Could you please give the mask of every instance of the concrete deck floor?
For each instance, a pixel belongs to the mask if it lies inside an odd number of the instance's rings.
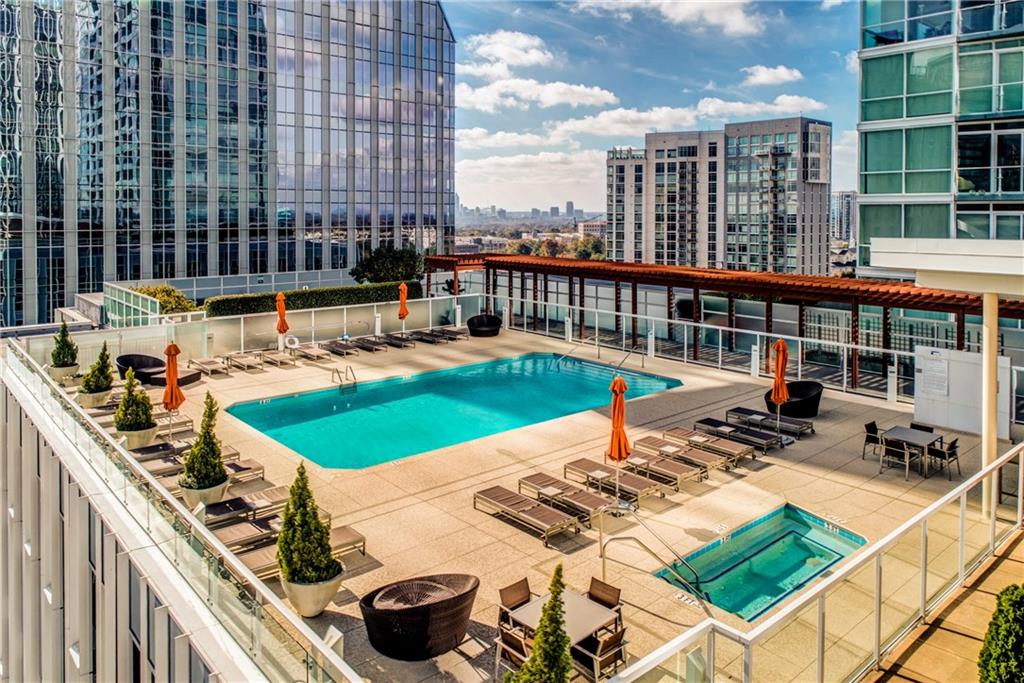
[[[332,625],[344,632],[344,658],[370,681],[490,680],[499,588],[527,576],[533,589],[543,593],[555,564],[562,562],[570,590],[585,591],[591,576],[602,576],[597,529],[553,537],[549,549],[532,533],[472,508],[473,492],[498,483],[514,490],[519,477],[539,470],[561,477],[563,462],[583,456],[600,459],[609,437],[608,409],[580,413],[360,470],[327,469],[306,462],[317,501],[334,516],[334,524],[351,525],[368,538],[368,555],[351,554],[343,558],[347,571],[342,590],[324,615],[307,623],[322,634]],[[954,486],[944,475],[924,479],[913,471],[906,482],[901,470],[888,469],[880,475],[877,459],[861,459],[864,423],[875,419],[883,428],[911,420],[910,407],[826,391],[816,423],[817,433],[728,472],[714,471],[709,480],[643,505],[643,519],[680,554],[696,549],[722,533],[790,501],[873,542]],[[532,352],[564,353],[572,348],[564,342],[527,333],[507,331],[498,337],[355,356],[320,364],[300,360],[298,366],[216,375],[186,389],[184,413],[198,419],[207,388],[223,408],[236,402],[332,387],[331,370],[351,364],[361,382]],[[412,576],[443,572],[467,572],[481,577],[468,640],[456,650],[428,662],[404,663],[381,656],[369,645],[359,615],[358,598],[378,585]],[[735,405],[761,406],[767,383],[747,376],[669,360],[645,359],[646,371],[682,379],[683,387],[628,402],[626,427],[632,440],[708,416],[723,418],[725,409]],[[666,582],[651,576],[659,562],[621,543],[610,548],[606,579],[622,588],[629,658],[641,657],[704,617],[703,611]],[[222,441],[266,465],[266,481],[237,485],[234,493],[291,481],[301,456],[222,411],[217,428]],[[780,681],[807,677],[813,670],[813,649],[787,629],[767,643],[758,656],[758,676]],[[605,534],[638,536],[667,559],[671,554],[640,525],[626,517],[606,519]],[[978,438],[959,433],[964,478],[979,469]],[[909,577],[886,587],[892,604],[915,604],[917,585]],[[719,647],[715,664],[721,675],[738,674],[738,654]],[[864,616],[839,625],[833,643],[844,633],[868,630]],[[712,606],[715,616],[745,630],[749,624]],[[575,357],[597,359],[594,347],[575,348]],[[603,350],[602,362],[619,363],[622,353]],[[641,359],[632,356],[624,367],[640,369]],[[908,593],[904,601],[894,597],[901,590]]]

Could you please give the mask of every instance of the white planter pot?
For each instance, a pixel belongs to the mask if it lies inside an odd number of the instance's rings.
[[[77,395],[77,402],[84,408],[92,408],[107,404],[112,393],[111,390],[92,393],[87,393],[79,391]]]
[[[230,482],[227,478],[223,483],[215,486],[203,489],[194,489],[183,486],[179,487],[187,507],[192,511],[200,502],[205,506],[221,501]]]
[[[299,615],[309,618],[319,616],[336,595],[340,586],[344,572],[340,571],[335,577],[326,581],[310,584],[291,583],[282,579],[282,586],[287,597],[292,606]]]
[[[62,382],[66,379],[75,375],[78,371],[80,366],[76,363],[75,365],[64,367],[47,366],[46,369],[51,378],[58,382]]]
[[[134,431],[118,431],[118,435],[126,439],[125,447],[130,450],[146,447],[154,441],[158,427],[155,426],[147,429]]]

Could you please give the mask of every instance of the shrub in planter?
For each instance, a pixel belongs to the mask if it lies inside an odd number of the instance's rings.
[[[109,397],[112,389],[113,377],[108,349],[105,341],[96,360],[90,367],[83,377],[78,395],[78,402],[84,407],[93,407],[105,404]]]
[[[221,445],[214,431],[218,407],[211,394],[207,391],[204,403],[204,410],[199,433],[185,458],[179,483],[187,505],[191,508],[200,503],[208,505],[221,499],[228,483],[228,477],[222,460]]]
[[[277,559],[285,592],[296,611],[304,617],[312,617],[320,614],[336,593],[341,580],[343,566],[331,554],[329,527],[320,519],[319,509],[313,497],[304,465],[300,463],[290,491],[290,496],[283,513],[282,525],[277,542]]]
[[[424,260],[421,254],[413,248],[396,249],[393,245],[384,245],[375,249],[350,270],[350,276],[358,282],[383,283],[397,281],[419,280],[422,276],[424,271]]]
[[[563,594],[565,588],[561,562],[555,568],[549,588],[550,597],[542,609],[541,616],[535,635],[531,656],[517,672],[506,674],[505,683],[531,683],[542,681],[549,683],[568,683],[574,673],[570,653],[570,640],[565,630]]]
[[[193,301],[189,299],[178,289],[168,284],[159,284],[161,285],[142,286],[134,288],[135,292],[157,299],[160,305],[160,314],[165,315],[193,311],[198,308]]]
[[[1024,680],[1024,585],[1013,584],[1003,589],[997,597],[997,605],[981,648],[978,661],[980,683],[1010,683]]]
[[[59,381],[75,374],[78,370],[77,355],[78,351],[77,346],[71,338],[66,321],[61,323],[60,332],[54,337],[55,342],[51,354],[51,360],[49,372],[52,377]]]
[[[156,431],[156,424],[152,415],[152,407],[149,397],[139,385],[135,378],[134,370],[129,368],[125,378],[124,394],[115,412],[114,419],[114,424],[119,434],[126,437],[128,449],[141,448],[152,442]]]

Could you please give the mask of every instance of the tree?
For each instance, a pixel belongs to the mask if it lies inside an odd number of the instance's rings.
[[[112,388],[113,378],[111,367],[109,354],[106,342],[104,342],[100,352],[96,360],[82,378],[81,387],[81,391],[88,394],[95,394],[108,391]]]
[[[1013,584],[1003,589],[997,597],[997,606],[985,636],[978,660],[979,674],[979,683],[1010,683],[1024,680],[1024,585]]]
[[[509,243],[506,249],[506,253],[521,255],[531,255],[534,251],[534,243],[530,240],[519,239]]]
[[[423,258],[414,248],[396,249],[391,245],[386,245],[374,250],[350,271],[351,276],[359,283],[367,282],[376,283],[407,281],[417,281],[422,278],[424,270],[424,263]]]
[[[585,235],[575,241],[573,247],[573,254],[575,258],[587,260],[603,260],[605,257],[605,249],[603,241],[598,237],[591,235]]]
[[[162,284],[161,285],[145,286],[136,287],[134,291],[158,300],[160,305],[160,313],[164,315],[186,312],[197,310],[196,304],[185,296],[181,291],[170,285]]]
[[[557,257],[563,254],[565,248],[563,244],[557,240],[549,238],[538,241],[535,251],[538,256]]]
[[[148,395],[138,384],[135,378],[134,369],[128,368],[125,378],[124,394],[115,412],[114,419],[115,428],[120,432],[130,432],[146,430],[156,426],[152,416],[152,406]]]
[[[573,670],[569,649],[571,642],[565,630],[563,595],[564,587],[562,566],[560,562],[555,568],[549,588],[550,597],[542,609],[541,617],[536,631],[531,656],[517,672],[506,675],[505,679],[506,683],[567,683],[571,678]]]
[[[342,569],[341,565],[331,554],[329,528],[319,517],[319,509],[313,497],[304,465],[300,462],[283,515],[282,525],[277,542],[277,559],[283,580],[292,583],[311,584],[329,580],[337,576]]]
[[[72,339],[69,332],[66,321],[62,321],[60,329],[54,340],[55,340],[54,347],[51,353],[51,365],[56,368],[64,368],[71,367],[77,364],[77,346]]]
[[[204,402],[204,409],[199,433],[184,460],[182,473],[179,479],[179,486],[190,489],[206,489],[222,484],[228,477],[223,464],[220,442],[214,430],[218,406],[208,390]]]

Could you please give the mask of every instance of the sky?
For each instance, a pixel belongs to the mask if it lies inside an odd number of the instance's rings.
[[[836,0],[762,2],[751,0],[569,0],[515,2],[500,0],[441,0],[456,38],[456,192],[467,207],[496,205],[512,210],[561,206],[571,199],[576,207],[599,212],[605,206],[605,155],[612,146],[642,147],[644,132],[719,128],[726,122],[803,115],[833,122],[833,189],[854,189],[856,172],[857,67],[855,54],[859,24],[856,2]]]

